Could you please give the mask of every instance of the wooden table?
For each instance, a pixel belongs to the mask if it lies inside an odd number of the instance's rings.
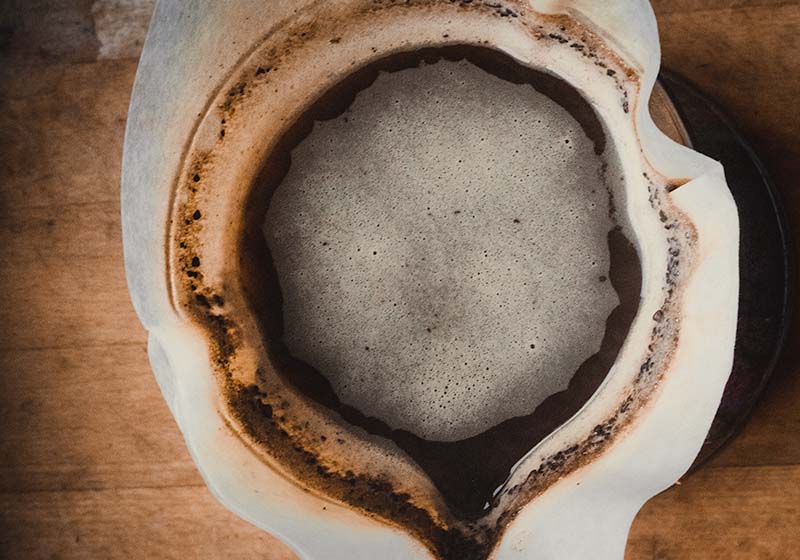
[[[0,11],[0,353],[0,558],[257,558],[280,560],[293,557],[281,543],[229,513],[210,495],[193,464],[148,367],[144,333],[129,302],[123,271],[119,210],[120,157],[128,102],[144,30],[152,7],[150,1],[64,1],[20,3],[25,9]],[[800,348],[796,325],[782,363],[749,424],[709,465],[651,501],[636,518],[627,553],[628,560],[779,559],[800,557]],[[687,76],[731,114],[762,155],[784,197],[793,223],[800,224],[800,112],[796,105],[800,90],[800,1],[658,0],[655,4],[661,28],[665,65]]]

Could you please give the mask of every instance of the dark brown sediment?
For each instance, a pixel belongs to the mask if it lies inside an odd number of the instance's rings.
[[[534,446],[579,410],[599,387],[615,359],[638,307],[641,272],[636,252],[619,229],[611,230],[608,240],[612,263],[608,276],[622,303],[608,317],[601,350],[582,364],[565,391],[551,395],[529,415],[509,419],[476,436],[453,442],[427,441],[407,431],[397,430],[378,419],[367,417],[355,408],[341,403],[325,375],[290,354],[283,340],[282,299],[279,278],[260,228],[272,194],[289,170],[291,150],[309,134],[315,121],[330,119],[339,115],[351,104],[356,94],[370,85],[381,71],[391,72],[442,59],[453,60],[466,59],[490,73],[514,83],[528,83],[569,111],[592,140],[597,154],[604,153],[606,142],[602,126],[591,108],[579,93],[560,80],[515,63],[507,56],[486,48],[468,47],[447,47],[394,55],[374,63],[354,73],[316,101],[279,141],[264,166],[264,171],[246,206],[246,232],[240,252],[241,278],[252,310],[259,319],[264,343],[271,363],[283,378],[307,397],[335,412],[344,421],[365,429],[368,433],[390,439],[420,465],[434,483],[456,517],[466,521],[479,519],[487,512],[483,504],[491,504],[494,490],[503,484],[515,463]],[[245,413],[250,432],[257,429],[259,406]],[[410,516],[408,523],[418,523],[413,509],[402,513],[396,510],[390,517]],[[261,419],[265,423],[275,422],[267,415]],[[247,398],[240,405],[258,402]]]

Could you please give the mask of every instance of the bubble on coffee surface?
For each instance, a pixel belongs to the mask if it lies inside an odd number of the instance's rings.
[[[466,61],[442,60],[416,68],[381,74],[338,118],[316,122],[310,134],[292,151],[292,165],[273,195],[263,228],[280,282],[283,304],[284,342],[291,353],[327,377],[340,400],[389,425],[432,441],[457,441],[477,435],[509,418],[528,415],[549,396],[565,389],[578,368],[601,348],[608,315],[620,303],[609,276],[609,233],[615,225],[610,217],[603,159],[577,120],[562,106],[529,86],[500,79]]]

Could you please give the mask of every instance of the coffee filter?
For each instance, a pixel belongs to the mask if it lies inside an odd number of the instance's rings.
[[[222,189],[197,218],[190,186],[213,177],[219,184],[240,185],[256,175],[268,146],[244,147],[267,118],[253,108],[269,106],[249,83],[240,91],[242,75],[255,75],[262,47],[297,22],[309,22],[308,37],[293,36],[298,43],[313,39],[323,15],[353,13],[379,21],[375,41],[399,32],[380,18],[417,10],[414,39],[399,40],[394,48],[414,48],[434,31],[451,39],[489,37],[519,61],[535,60],[579,89],[601,111],[622,152],[639,155],[642,190],[626,200],[643,272],[642,301],[624,348],[602,386],[578,413],[520,460],[504,488],[518,491],[502,495],[493,527],[501,527],[490,549],[493,558],[622,558],[630,522],[644,502],[676,481],[689,468],[710,426],[731,368],[738,298],[738,218],[720,164],[669,140],[656,127],[647,109],[660,58],[655,17],[646,1],[576,2],[512,2],[500,7],[515,14],[482,19],[468,15],[457,29],[435,12],[449,5],[399,6],[391,13],[360,11],[361,2],[344,1],[320,8],[315,2],[273,3],[268,11],[258,2],[180,4],[158,1],[137,73],[125,139],[122,203],[126,271],[134,305],[149,334],[149,358],[163,394],[210,489],[230,510],[288,543],[302,558],[430,558],[443,553],[414,531],[336,499],[317,488],[309,490],[292,469],[261,451],[226,407],[219,368],[258,362],[256,352],[243,345],[232,358],[212,342],[208,325],[194,320],[182,298],[185,278],[180,243],[202,242],[201,263],[213,265],[229,248],[224,222],[242,203],[244,195]],[[627,111],[613,110],[612,90],[593,85],[589,67],[565,63],[555,45],[539,52],[519,40],[519,28],[504,27],[507,21],[538,21],[539,13],[569,32],[581,25],[602,38],[601,54],[617,61],[639,79],[627,84]],[[670,278],[670,244],[652,204],[664,202],[674,211],[684,260],[677,268],[675,298],[664,308],[664,277]],[[660,312],[676,319],[663,334],[666,341],[642,362]],[[343,52],[356,52],[371,27],[362,24],[340,39]],[[443,512],[431,488],[423,488],[416,504],[433,512]],[[203,280],[213,285],[225,275],[205,267]],[[411,465],[400,478],[415,480],[421,476]],[[308,80],[326,76],[309,63]],[[219,319],[217,328],[229,334],[236,329]],[[191,222],[191,237],[180,236],[184,221]],[[222,149],[219,134],[221,113],[226,127]],[[211,300],[212,311],[222,317],[219,304]],[[247,327],[235,333],[246,339]],[[244,124],[242,114],[254,117]]]

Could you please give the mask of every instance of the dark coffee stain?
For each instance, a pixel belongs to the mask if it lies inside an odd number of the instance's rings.
[[[409,528],[441,558],[456,560],[481,560],[487,558],[495,540],[496,528],[486,527],[478,531],[460,527],[446,527],[436,522],[428,511],[413,504],[410,494],[395,491],[391,483],[379,476],[357,474],[351,471],[341,472],[329,470],[319,456],[305,447],[294,443],[292,429],[271,405],[262,403],[267,394],[254,385],[245,386],[233,381],[229,381],[230,405],[236,419],[256,442],[270,445],[273,456],[285,465],[289,465],[295,474],[306,480],[315,479],[319,481],[318,486],[328,494],[363,510],[367,513],[380,512],[383,518],[401,526]]]
[[[667,184],[667,191],[672,192],[679,188],[683,186],[692,180],[688,178],[672,178]]]

